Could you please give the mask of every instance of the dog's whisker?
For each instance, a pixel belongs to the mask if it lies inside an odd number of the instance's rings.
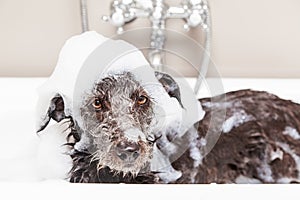
[[[98,172],[106,167],[103,165],[98,164],[97,167],[97,172]]]
[[[92,156],[90,163],[90,164],[95,161],[99,160],[98,154],[96,153],[93,155]]]

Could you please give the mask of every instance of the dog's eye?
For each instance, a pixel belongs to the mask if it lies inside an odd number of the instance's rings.
[[[138,105],[142,105],[146,103],[147,103],[148,99],[146,96],[142,95],[138,97],[137,100]]]
[[[94,102],[93,103],[93,107],[96,109],[101,109],[102,107],[102,106],[101,102],[99,98],[95,98]]]

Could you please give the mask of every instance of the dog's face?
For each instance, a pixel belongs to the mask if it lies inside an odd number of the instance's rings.
[[[96,84],[92,92],[86,95],[84,104],[81,108],[81,114],[85,128],[92,139],[94,149],[93,156],[93,160],[97,160],[99,168],[107,166],[111,169],[119,172],[136,174],[148,163],[151,158],[153,149],[153,128],[156,124],[153,111],[154,101],[147,93],[141,85],[134,78],[130,73],[125,73],[120,75],[110,76],[103,79]]]

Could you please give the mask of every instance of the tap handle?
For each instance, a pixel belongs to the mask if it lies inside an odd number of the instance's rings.
[[[202,17],[199,10],[193,10],[189,16],[187,18],[187,24],[191,27],[196,27],[200,25],[203,21]]]
[[[114,13],[110,16],[104,15],[102,16],[102,20],[106,22],[110,22],[113,25],[117,27],[117,34],[122,34],[124,32],[124,28],[123,27],[125,23],[124,18],[123,16],[115,13]]]
[[[207,24],[207,18],[209,14],[209,10],[207,2],[203,0],[187,0],[183,6],[184,10],[185,8],[185,13],[187,13],[186,17],[185,18],[186,24],[184,24],[183,29],[187,31],[191,29],[189,28],[194,28],[198,26],[200,26],[204,29],[206,29],[208,25]]]
[[[111,23],[113,26],[117,27],[117,33],[119,34],[123,33],[124,28],[123,27],[124,25],[133,21],[137,18],[136,17],[135,9],[131,9],[131,5],[135,2],[132,0],[116,0],[112,2],[111,7],[111,13],[108,17],[108,15],[101,16],[103,21]]]

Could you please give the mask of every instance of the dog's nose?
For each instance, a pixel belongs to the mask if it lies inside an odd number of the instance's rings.
[[[116,151],[117,155],[121,160],[131,162],[129,161],[134,161],[139,157],[140,153],[140,148],[138,144],[134,142],[130,142],[122,141],[116,145]]]

